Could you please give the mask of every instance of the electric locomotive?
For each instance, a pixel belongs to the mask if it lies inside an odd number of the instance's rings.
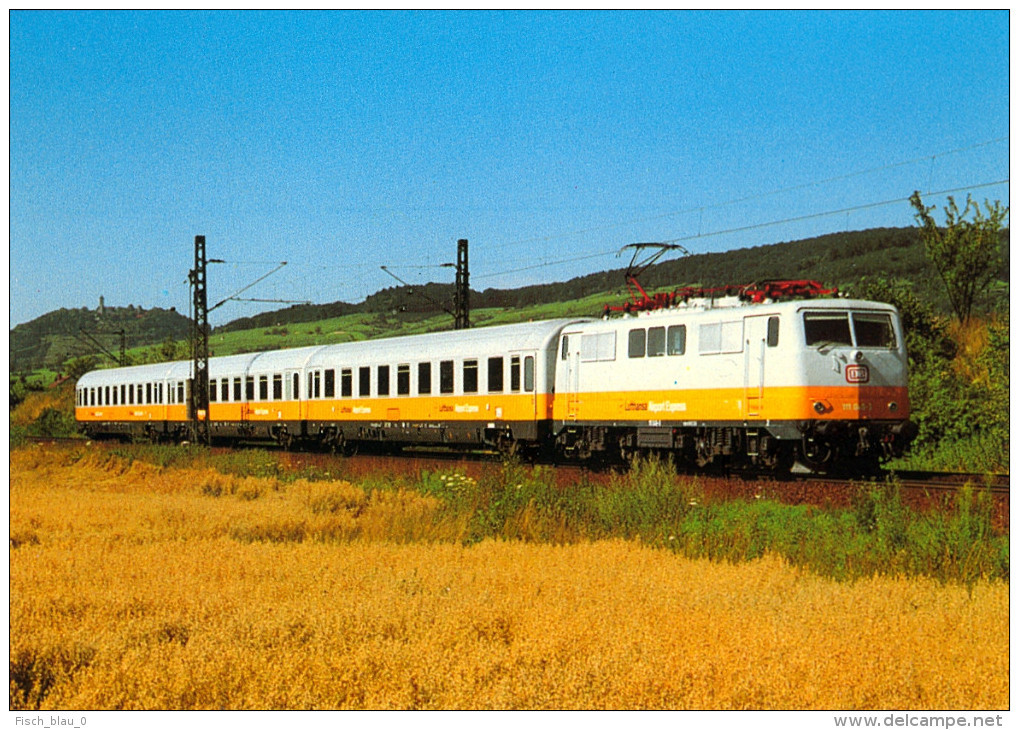
[[[899,453],[911,436],[907,382],[907,360],[899,315],[892,305],[853,299],[752,300],[745,290],[733,295],[685,298],[670,308],[651,308],[633,316],[567,325],[561,336],[554,408],[558,451],[582,460],[600,452],[627,455],[651,451],[669,453],[678,461],[701,466],[719,464],[785,471],[797,464],[810,471],[828,471],[848,464],[854,471],[874,466],[881,458]]]

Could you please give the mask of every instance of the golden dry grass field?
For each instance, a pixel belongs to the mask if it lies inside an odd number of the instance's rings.
[[[558,545],[488,540],[469,547],[459,542],[464,526],[443,515],[436,500],[407,491],[366,493],[348,482],[292,482],[227,476],[208,470],[162,468],[80,449],[68,451],[29,447],[11,452],[10,505],[10,709],[406,708],[817,709],[1003,709],[1009,706],[1008,585],[981,581],[969,588],[919,578],[881,577],[839,583],[798,570],[773,557],[737,564],[693,560],[624,540]]]

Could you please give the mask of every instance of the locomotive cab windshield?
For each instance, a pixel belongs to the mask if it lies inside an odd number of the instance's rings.
[[[891,314],[886,312],[834,311],[813,312],[809,311],[803,314],[803,321],[806,345],[820,349],[836,346],[895,349],[897,344]]]

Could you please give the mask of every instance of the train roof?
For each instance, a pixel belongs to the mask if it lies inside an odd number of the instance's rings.
[[[686,314],[694,315],[713,314],[745,316],[768,312],[797,311],[805,309],[876,309],[888,311],[896,311],[893,305],[878,301],[844,298],[801,298],[753,303],[742,300],[735,296],[726,296],[712,299],[704,298],[693,299],[674,306],[624,314],[620,316],[610,317],[607,321],[631,321],[635,319],[669,317]]]
[[[226,373],[240,373],[255,370],[263,372],[297,369],[333,362],[338,358],[357,356],[360,360],[367,349],[372,359],[413,360],[436,358],[441,356],[482,355],[488,352],[511,352],[521,350],[537,350],[547,347],[566,325],[584,321],[588,318],[562,318],[551,320],[385,338],[371,340],[215,357],[210,359],[210,378]],[[118,383],[184,379],[190,377],[191,361],[171,362],[92,371],[79,378],[78,385],[88,387]]]

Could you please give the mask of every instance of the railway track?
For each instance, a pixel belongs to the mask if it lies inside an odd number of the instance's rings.
[[[744,473],[704,472],[689,475],[697,479],[708,500],[767,499],[793,505],[808,505],[826,508],[853,508],[869,490],[888,484],[898,488],[903,503],[922,511],[955,509],[958,492],[966,484],[977,490],[986,490],[992,499],[993,527],[998,533],[1008,533],[1010,520],[1009,476],[978,474],[908,471],[889,471],[865,478],[846,478],[801,474],[788,475],[781,478]],[[425,471],[435,472],[454,469],[479,480],[491,470],[500,468],[501,456],[494,452],[464,453],[444,451],[407,450],[400,455],[370,453],[343,457],[329,453],[288,451],[262,444],[260,448],[275,452],[282,468],[286,470],[301,471],[309,468],[352,481],[383,475],[416,479]],[[584,481],[607,485],[621,470],[620,465],[596,467],[567,464],[543,463],[543,467],[553,467],[554,482],[563,490]],[[30,437],[29,442],[71,448],[88,442],[80,438]],[[213,453],[230,453],[234,448],[214,447]],[[104,442],[92,442],[102,448]]]

